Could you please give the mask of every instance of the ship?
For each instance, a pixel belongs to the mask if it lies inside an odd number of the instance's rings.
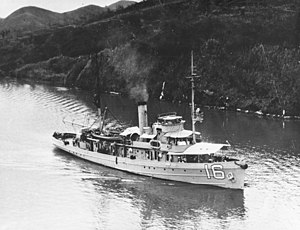
[[[137,103],[138,121],[138,126],[130,127],[120,131],[103,129],[107,107],[103,111],[98,107],[98,127],[84,127],[78,133],[72,132],[54,132],[53,137],[53,143],[55,147],[75,156],[82,159],[111,168],[148,177],[193,184],[214,186],[232,189],[243,189],[245,184],[245,172],[248,166],[244,159],[240,159],[236,157],[236,153],[228,142],[224,143],[212,143],[202,141],[200,132],[195,131],[195,123],[203,118],[203,113],[196,109],[194,103],[194,83],[196,76],[193,72],[193,64],[191,64],[191,74],[190,78],[192,87],[192,100],[191,104],[192,130],[188,130],[184,128],[185,121],[182,116],[174,112],[158,114],[155,122],[150,127],[148,124],[148,118],[147,103],[144,101]]]

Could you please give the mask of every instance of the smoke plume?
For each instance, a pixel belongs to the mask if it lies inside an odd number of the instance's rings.
[[[132,99],[133,99],[137,102],[143,101],[147,102],[149,97],[147,89],[147,84],[149,76],[154,66],[154,62],[152,58],[143,47],[139,47],[138,45],[125,44],[124,46],[115,48],[112,53],[112,57],[111,62],[115,70],[121,78],[125,80],[128,93]]]
[[[141,84],[134,86],[131,88],[130,88],[129,96],[137,102],[147,102],[149,97],[147,89],[147,85],[145,83],[141,83]]]

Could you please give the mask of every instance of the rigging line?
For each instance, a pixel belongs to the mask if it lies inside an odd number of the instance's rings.
[[[91,129],[95,123],[99,121],[100,117],[99,115],[97,116],[96,117],[93,122],[90,126],[87,125],[89,124],[85,125],[88,129]],[[87,122],[91,119],[90,118],[89,116],[86,120],[87,120]],[[87,118],[87,115],[86,116]]]
[[[101,118],[99,116],[98,119],[97,117],[91,125],[90,125],[89,129],[91,129],[94,124]]]
[[[110,112],[110,113],[116,121],[120,124],[122,124],[118,118],[111,112],[109,108],[107,108],[107,111]]]

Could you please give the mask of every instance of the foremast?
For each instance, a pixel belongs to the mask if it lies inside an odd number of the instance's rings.
[[[196,139],[195,124],[197,120],[195,116],[195,107],[194,98],[195,78],[199,78],[200,76],[197,75],[194,71],[195,65],[194,67],[193,56],[193,51],[191,51],[191,75],[188,77],[186,78],[190,79],[191,83],[191,115],[192,127],[192,131],[193,143],[196,143]]]

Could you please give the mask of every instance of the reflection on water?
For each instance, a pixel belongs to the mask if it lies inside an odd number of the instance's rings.
[[[63,118],[74,119],[85,121],[87,117],[95,117],[96,113],[90,93],[81,90],[21,83],[4,80],[0,81],[0,208],[0,229],[179,229],[293,229],[299,224],[300,208],[300,159],[299,154],[300,121],[286,121],[283,127],[281,120],[264,119],[243,114],[221,111],[205,110],[205,121],[197,126],[197,130],[202,132],[203,138],[209,141],[222,142],[229,140],[237,151],[237,156],[246,158],[250,166],[247,170],[246,188],[241,191],[171,182],[134,175],[93,164],[71,156],[52,147],[51,138],[53,131],[67,129],[74,131],[77,127],[66,127],[62,120]],[[114,123],[116,119],[127,125],[137,125],[136,102],[117,96],[103,95],[103,105],[107,104],[115,116],[109,118],[109,122]],[[184,116],[189,128],[190,120],[190,111],[187,105],[176,105],[165,102],[150,101],[148,106],[150,122],[154,121],[157,113],[176,111]]]
[[[120,222],[117,213],[120,212],[119,207],[129,203],[132,209],[139,214],[139,224],[144,227],[151,227],[168,228],[171,226],[176,227],[184,225],[186,227],[199,227],[206,224],[215,225],[214,220],[211,224],[209,220],[219,219],[225,222],[244,218],[245,212],[243,190],[233,190],[217,188],[206,186],[191,185],[183,183],[172,182],[168,182],[161,180],[138,176],[95,165],[79,159],[74,160],[74,158],[59,150],[55,150],[56,155],[61,157],[68,164],[72,162],[87,176],[82,176],[82,181],[95,189],[99,211],[97,218],[101,219],[102,216],[107,214],[115,216],[113,223],[118,225],[127,224]],[[119,215],[125,215],[123,209]],[[124,216],[124,221],[128,218]],[[113,205],[111,203],[120,203]]]

